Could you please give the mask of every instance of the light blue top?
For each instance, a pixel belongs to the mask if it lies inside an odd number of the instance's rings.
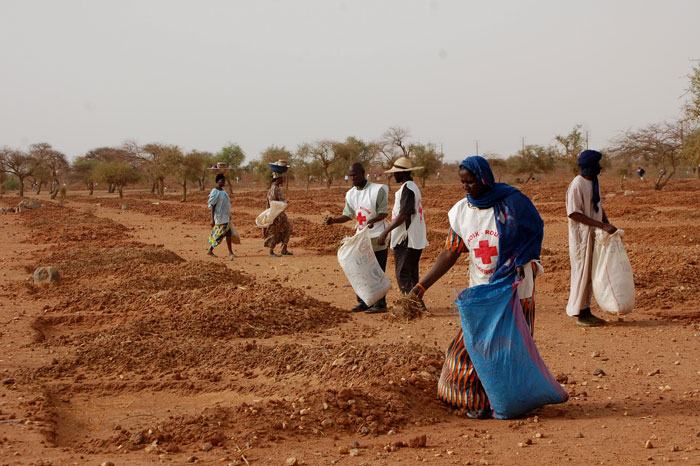
[[[208,208],[214,211],[214,220],[216,225],[226,224],[230,222],[230,200],[229,196],[225,190],[220,190],[216,188],[213,188],[210,193],[208,200]]]

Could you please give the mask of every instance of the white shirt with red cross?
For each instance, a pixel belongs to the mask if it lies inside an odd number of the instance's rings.
[[[343,213],[346,214],[347,211],[351,212],[356,221],[356,230],[358,232],[366,228],[369,220],[375,217],[378,213],[377,202],[380,190],[383,194],[384,203],[383,208],[385,213],[387,210],[386,201],[388,193],[388,188],[386,185],[367,182],[362,190],[355,187],[351,188],[346,194],[346,208]],[[370,238],[377,238],[385,229],[385,221],[375,223],[369,230],[369,234]]]
[[[470,267],[470,287],[488,283],[495,270],[500,250],[500,238],[497,230],[495,214],[493,208],[480,209],[472,206],[465,197],[453,206],[448,213],[449,222],[452,229],[462,240],[469,251]],[[524,269],[524,277],[522,282],[518,287],[518,294],[521,299],[532,297],[534,291],[534,277],[544,272],[538,260],[533,260],[534,268],[529,264]]]
[[[474,286],[488,283],[495,270],[499,251],[499,235],[497,231],[494,208],[480,209],[472,206],[465,197],[451,208],[448,214],[451,228],[464,242],[469,251],[470,265],[470,286]]]

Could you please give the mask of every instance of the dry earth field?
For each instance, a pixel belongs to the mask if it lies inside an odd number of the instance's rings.
[[[334,255],[339,240],[351,231],[346,226],[321,226],[325,213],[341,214],[345,187],[287,191],[294,230],[290,257],[269,258],[253,219],[264,207],[264,191],[236,191],[232,198],[233,219],[243,238],[235,260],[205,257],[209,215],[205,205],[206,193],[194,192],[185,204],[174,194],[160,197],[132,191],[122,201],[105,193],[70,193],[64,206],[41,195],[42,209],[0,217],[0,464],[189,464],[285,465],[290,457],[305,465],[464,464],[632,464],[669,462],[700,465],[700,183],[696,180],[675,180],[659,193],[648,183],[628,183],[626,196],[612,180],[601,182],[606,209],[614,225],[625,230],[624,240],[636,275],[637,309],[623,319],[607,315],[610,326],[581,330],[565,314],[569,270],[564,196],[568,180],[563,178],[526,184],[522,190],[533,199],[546,224],[542,261],[547,273],[538,279],[535,340],[545,361],[572,397],[566,404],[544,407],[522,419],[474,421],[436,399],[436,385],[446,348],[459,326],[452,304],[456,292],[467,286],[468,263],[461,261],[426,296],[430,315],[409,323],[388,315],[347,314],[355,299]],[[423,192],[430,243],[423,256],[422,271],[428,270],[441,247],[448,227],[446,212],[463,194],[458,183],[430,184]],[[57,266],[63,279],[55,285],[35,286],[31,279],[34,268],[43,265]],[[15,206],[20,198],[5,195],[0,206]]]

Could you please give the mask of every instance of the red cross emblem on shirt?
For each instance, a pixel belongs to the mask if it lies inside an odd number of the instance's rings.
[[[366,222],[367,218],[367,217],[362,214],[362,212],[358,212],[357,215],[357,220],[360,227],[362,227],[365,222]]]
[[[475,257],[482,260],[482,264],[487,265],[492,263],[492,256],[498,256],[497,247],[493,246],[489,246],[489,242],[486,240],[480,240],[479,243],[479,247],[474,250]]]

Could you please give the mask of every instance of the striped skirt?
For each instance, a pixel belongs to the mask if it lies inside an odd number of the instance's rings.
[[[490,403],[463,342],[463,332],[460,327],[457,335],[447,349],[446,356],[438,386],[438,397],[447,403],[459,408],[469,410],[485,410],[490,409]],[[520,300],[531,335],[533,335],[535,312],[535,302],[533,297]]]

